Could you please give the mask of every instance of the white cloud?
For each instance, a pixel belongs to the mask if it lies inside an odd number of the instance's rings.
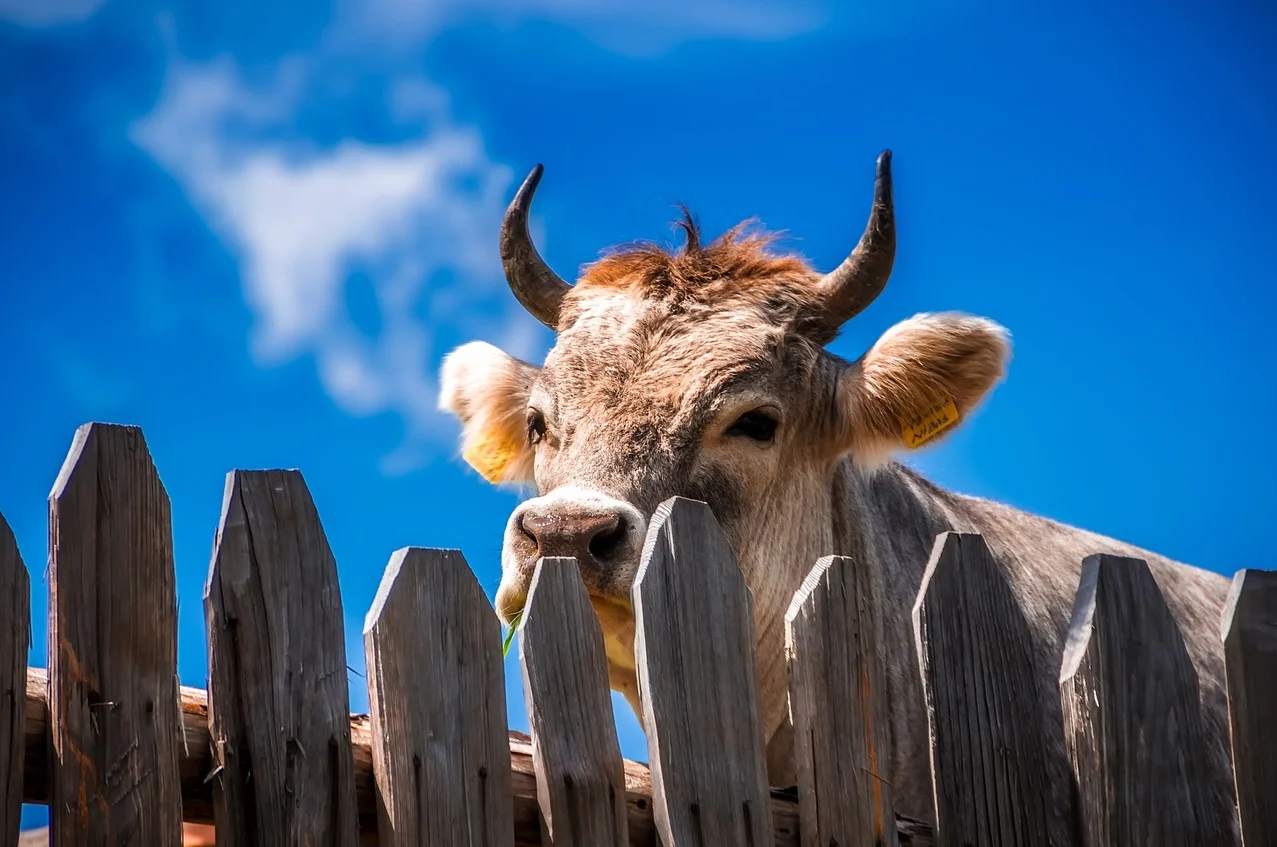
[[[108,0],[0,0],[0,21],[11,23],[32,28],[40,28],[81,22],[87,20],[105,4]]]
[[[274,364],[299,355],[313,355],[323,387],[350,414],[399,413],[409,432],[404,446],[387,460],[387,471],[410,471],[440,420],[435,403],[435,366],[443,351],[434,349],[432,329],[419,315],[481,335],[518,342],[512,353],[535,356],[537,337],[518,324],[532,320],[521,312],[475,320],[467,309],[478,300],[503,293],[495,236],[515,174],[487,158],[478,132],[451,121],[446,112],[447,98],[423,80],[405,80],[396,88],[398,108],[429,121],[433,129],[425,137],[393,145],[376,145],[349,139],[323,150],[303,141],[280,140],[279,127],[288,127],[311,69],[304,61],[283,66],[272,84],[261,91],[248,88],[227,58],[204,66],[174,62],[156,108],[131,129],[134,140],[177,178],[199,211],[240,260],[244,296],[255,317],[251,350],[261,364]],[[356,270],[371,281],[378,328],[375,333],[362,332],[346,305],[347,284]],[[453,272],[463,293],[426,284],[439,269]]]
[[[341,30],[349,38],[374,40],[388,45],[414,48],[449,22],[480,19],[511,27],[527,21],[548,21],[575,28],[606,49],[632,56],[652,56],[688,41],[710,38],[757,40],[780,40],[815,30],[829,20],[830,4],[824,0],[663,0],[443,0],[426,3],[415,0],[362,0],[345,5],[348,20]]]

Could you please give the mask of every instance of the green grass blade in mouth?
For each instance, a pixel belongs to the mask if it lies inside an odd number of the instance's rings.
[[[522,615],[522,611],[516,613],[511,621],[504,638],[503,647],[503,658],[507,657],[509,650],[521,621]]]

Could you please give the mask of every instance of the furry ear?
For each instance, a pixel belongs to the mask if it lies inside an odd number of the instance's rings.
[[[840,377],[838,404],[844,424],[843,448],[850,450],[854,461],[863,466],[879,465],[900,449],[915,449],[938,440],[954,430],[1004,376],[1011,351],[1008,331],[991,320],[954,313],[922,314],[894,325]]]
[[[512,357],[486,342],[471,342],[456,349],[445,358],[441,368],[439,409],[451,412],[461,421],[463,432],[463,459],[493,484],[525,482],[533,478],[533,448],[528,445],[525,415],[530,390],[540,368]]]

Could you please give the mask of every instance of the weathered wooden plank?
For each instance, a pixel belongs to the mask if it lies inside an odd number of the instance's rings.
[[[938,535],[913,608],[913,623],[929,719],[938,844],[1037,845],[1072,842],[1058,830],[1067,823],[1052,820],[1047,807],[1049,782],[1044,744],[1046,728],[1041,718],[1031,649],[1032,635],[1000,567],[980,534],[945,532]]]
[[[1272,716],[1273,703],[1277,703],[1277,571],[1245,569],[1236,572],[1222,619],[1222,637],[1224,644],[1229,705],[1230,728],[1241,832],[1246,846],[1277,844],[1277,727]]]
[[[519,637],[520,655],[538,785],[538,797],[548,841],[558,847],[627,847],[629,839],[625,807],[624,769],[614,724],[603,635],[573,558],[547,558],[538,562],[523,614]]]
[[[1140,559],[1103,554],[1088,556],[1084,561],[1063,657],[1060,682],[1066,746],[1076,779],[1076,804],[1085,845],[1216,845],[1232,842],[1228,822],[1213,820],[1208,787],[1198,764],[1205,761],[1197,677],[1177,626],[1146,563]]]
[[[30,593],[29,577],[14,536],[4,517],[0,514],[0,846],[12,847],[18,843],[21,821],[22,785],[25,739],[25,690],[29,649],[31,644]]]
[[[335,563],[316,510],[300,472],[282,470],[236,471],[227,474],[222,513],[204,597],[209,647],[209,716],[214,754],[214,815],[220,847],[292,847],[298,845],[345,847],[356,843],[358,833],[350,735],[347,672],[342,606]]]
[[[181,836],[181,799],[178,767],[179,717],[176,665],[176,598],[169,501],[139,427],[92,423],[80,427],[49,497],[49,660],[54,757],[50,827],[58,845],[177,845]]]
[[[636,662],[653,778],[656,823],[665,847],[692,845],[763,845],[772,838],[772,821],[755,668],[753,602],[729,545],[707,504],[675,496],[661,504],[652,517],[641,565],[632,592],[636,618]]]
[[[184,820],[212,824],[212,786],[208,777],[213,767],[207,717],[207,700],[205,691],[183,686],[181,690],[184,745],[180,748]],[[42,742],[48,730],[47,676],[42,668],[28,669],[23,803],[47,804],[48,750]],[[516,847],[539,847],[543,844],[530,736],[517,731],[508,732],[511,759]],[[374,847],[379,843],[375,785],[371,749],[371,720],[365,715],[350,716],[362,847]],[[649,770],[644,763],[625,760],[626,805],[631,847],[656,847],[658,843],[653,817],[652,786]],[[771,799],[774,830],[773,847],[799,847],[798,804],[785,792],[774,792]],[[898,815],[896,819],[901,847],[933,847],[932,830],[922,821]]]
[[[380,843],[396,847],[512,847],[514,842],[510,752],[507,733],[505,683],[499,619],[460,551],[404,548],[393,553],[364,626],[370,707],[373,766],[378,789]]]
[[[790,710],[794,731],[802,843],[813,845],[893,845],[897,842],[890,787],[879,772],[890,760],[885,681],[876,585],[870,568],[838,555],[821,558],[796,594],[786,616],[786,644],[789,673]]]

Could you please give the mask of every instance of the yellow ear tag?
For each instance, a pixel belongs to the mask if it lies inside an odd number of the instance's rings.
[[[515,458],[520,448],[519,443],[514,438],[504,437],[501,433],[489,430],[480,439],[468,446],[463,455],[463,459],[474,468],[489,482],[495,484],[502,479],[508,467]]]
[[[916,448],[931,440],[958,423],[959,415],[954,399],[946,395],[943,400],[937,402],[914,417],[901,419],[902,433],[907,447]]]

